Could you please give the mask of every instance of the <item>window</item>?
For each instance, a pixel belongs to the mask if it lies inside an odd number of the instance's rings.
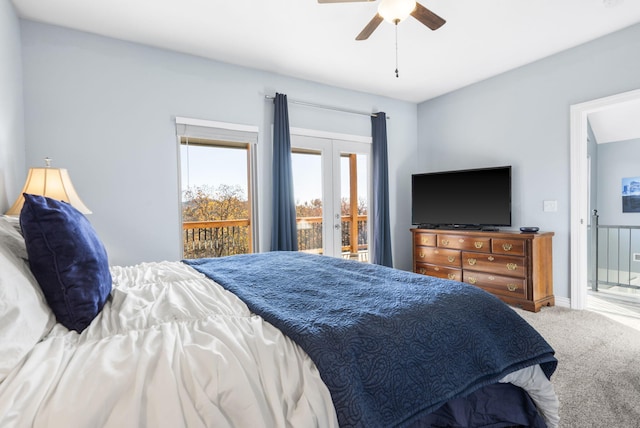
[[[180,151],[180,167],[183,258],[217,257],[254,252],[256,231],[254,208],[255,196],[252,183],[255,146],[255,136],[223,129],[190,125],[178,128]]]

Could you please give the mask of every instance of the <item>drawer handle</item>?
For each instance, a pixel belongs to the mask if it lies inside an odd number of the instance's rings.
[[[489,256],[488,258],[488,262],[489,261],[491,262],[495,260],[493,256]]]
[[[448,275],[448,279],[453,280],[454,280],[456,276],[454,275],[456,274],[450,273]]]
[[[482,248],[484,243],[482,242],[474,242],[474,245],[476,249],[480,249]]]
[[[426,257],[426,253],[422,252],[420,252],[419,255],[420,258],[424,258]]]
[[[455,257],[453,256],[448,256],[447,258],[450,263],[453,263],[455,261]]]
[[[440,269],[440,268],[436,266],[437,267],[432,268],[436,271],[439,271]]]
[[[447,239],[442,239],[441,242],[441,244],[447,246],[445,245],[449,245],[449,240]]]
[[[469,277],[469,279],[468,279],[470,284],[476,284],[477,280],[475,277]]]
[[[510,251],[512,248],[512,244],[506,243],[505,242],[502,246],[503,250],[506,251]]]
[[[517,264],[515,263],[508,263],[506,266],[508,270],[513,271],[515,271],[517,268]]]
[[[472,266],[474,266],[477,262],[478,261],[474,258],[469,258],[468,260],[468,264]]]
[[[429,238],[423,237],[421,239],[421,243],[424,244],[428,244],[429,242]]]
[[[426,272],[426,269],[424,268],[419,268],[418,271],[418,273],[423,274],[427,273]]]
[[[507,287],[508,291],[512,292],[516,291],[518,287],[516,286],[518,285],[512,284],[507,284]]]

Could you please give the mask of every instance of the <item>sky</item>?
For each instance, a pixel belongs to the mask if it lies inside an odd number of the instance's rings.
[[[247,186],[247,154],[245,150],[210,147],[181,145],[181,181],[182,189],[184,190],[190,187],[199,187],[205,185],[216,187],[221,184],[240,185],[246,196]]]

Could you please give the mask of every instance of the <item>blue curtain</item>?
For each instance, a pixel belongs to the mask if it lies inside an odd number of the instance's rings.
[[[372,263],[393,267],[390,232],[388,166],[386,119],[386,114],[382,111],[371,117],[372,127],[373,187],[373,208],[370,218],[372,222],[372,240],[370,238]]]
[[[274,100],[273,160],[273,183],[271,251],[298,251],[295,205],[292,172],[291,149],[287,99],[286,95],[277,93]]]

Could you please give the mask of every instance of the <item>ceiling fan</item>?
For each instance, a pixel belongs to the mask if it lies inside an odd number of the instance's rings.
[[[384,20],[397,25],[398,23],[402,21],[410,15],[432,30],[440,28],[446,21],[435,13],[413,0],[381,0],[376,14],[373,18],[357,36],[355,40],[366,40],[380,24]],[[335,3],[358,2],[370,2],[376,0],[318,0],[318,3]]]

